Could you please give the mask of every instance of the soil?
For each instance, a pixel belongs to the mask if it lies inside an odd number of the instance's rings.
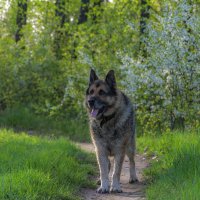
[[[142,174],[144,169],[147,168],[148,164],[144,156],[138,154],[137,153],[135,157],[136,167],[136,171],[139,182],[133,184],[129,184],[128,182],[129,178],[129,162],[127,157],[125,157],[122,170],[120,182],[122,187],[123,193],[118,193],[100,194],[96,193],[96,189],[83,189],[81,193],[84,200],[145,200],[145,190],[146,184]],[[92,144],[86,143],[82,143],[77,145],[83,149],[83,150],[94,153],[94,147]],[[113,163],[112,160],[111,158],[111,163]],[[111,172],[112,172],[112,166],[111,168]],[[111,173],[110,174],[110,179],[111,177]]]

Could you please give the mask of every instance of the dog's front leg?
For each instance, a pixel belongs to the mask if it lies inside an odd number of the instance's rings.
[[[112,180],[110,192],[118,192],[118,193],[122,192],[120,184],[120,176],[123,162],[125,154],[123,153],[125,152],[120,152],[119,150],[117,155],[117,152],[114,156],[114,168],[112,178]]]
[[[105,151],[97,151],[99,150],[96,151],[98,163],[99,164],[100,174],[101,185],[97,190],[98,193],[108,193],[109,191],[109,160],[108,156]]]

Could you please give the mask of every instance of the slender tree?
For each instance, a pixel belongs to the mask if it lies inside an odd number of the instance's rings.
[[[81,3],[80,13],[78,21],[78,24],[81,24],[87,21],[87,14],[89,10],[89,5],[90,1],[88,0],[81,0],[82,5]]]
[[[141,0],[141,5],[140,20],[140,50],[143,56],[146,57],[147,57],[147,53],[145,49],[145,45],[143,41],[142,40],[143,37],[145,33],[147,20],[148,20],[150,16],[149,11],[150,11],[150,7],[147,2],[146,0]]]
[[[25,24],[26,26],[27,16],[27,0],[18,0],[17,5],[17,16],[16,18],[17,30],[15,34],[15,41],[17,42],[21,40],[22,36],[22,29]]]
[[[58,59],[62,58],[62,43],[67,40],[67,32],[64,27],[65,23],[69,22],[69,16],[67,16],[67,12],[65,6],[66,8],[66,0],[56,0],[55,5],[56,6],[55,11],[55,16],[58,21],[57,23],[57,27],[55,32],[54,41],[54,48],[55,54]]]

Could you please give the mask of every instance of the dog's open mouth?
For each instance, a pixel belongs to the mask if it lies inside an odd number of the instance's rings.
[[[103,105],[103,107],[99,109],[95,108],[92,108],[91,113],[90,111],[90,115],[94,118],[95,118],[99,115],[103,113],[105,111],[105,107]]]

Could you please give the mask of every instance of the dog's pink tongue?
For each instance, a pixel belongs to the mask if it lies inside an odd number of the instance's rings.
[[[96,117],[98,113],[98,109],[92,109],[91,113],[90,113],[92,117]]]

